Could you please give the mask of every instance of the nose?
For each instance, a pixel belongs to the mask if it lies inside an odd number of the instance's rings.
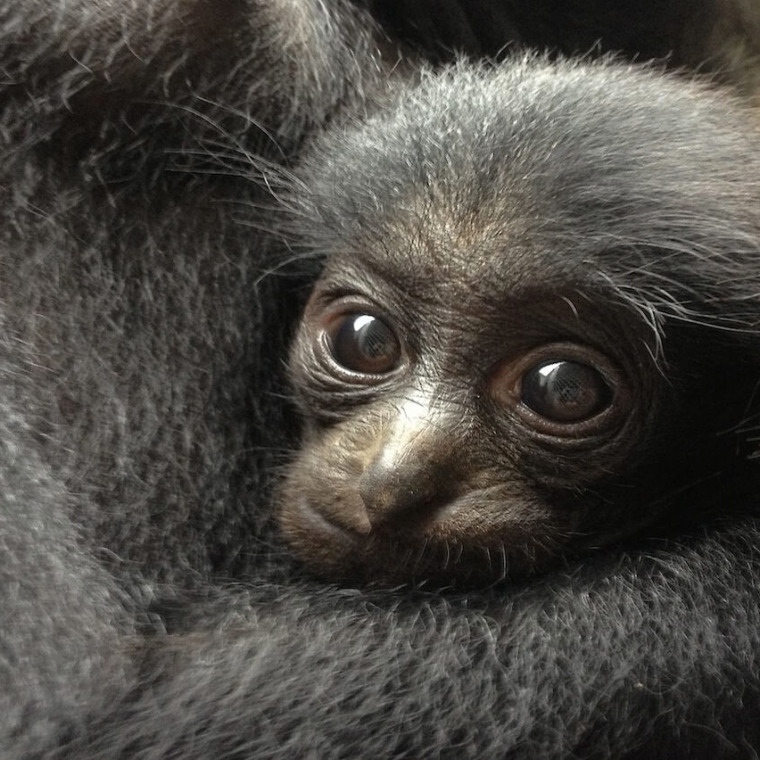
[[[404,404],[386,432],[378,452],[359,478],[358,491],[365,507],[370,524],[375,527],[397,520],[402,521],[435,513],[451,500],[455,493],[460,480],[461,470],[459,463],[463,446],[461,429],[457,436],[456,423],[439,410],[432,410],[422,399],[412,399]]]

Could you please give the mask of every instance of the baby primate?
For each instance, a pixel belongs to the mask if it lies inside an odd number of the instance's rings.
[[[738,419],[755,425],[753,391],[757,376],[757,144],[726,102],[650,78],[584,69],[516,73],[498,98],[485,68],[427,82],[404,74],[426,66],[384,37],[358,4],[341,0],[38,0],[5,3],[0,11],[0,756],[4,760],[291,760],[297,758],[707,758],[750,756],[760,746],[760,530],[754,465],[735,449],[752,432],[732,433]],[[271,178],[272,165],[299,172],[307,195],[295,204],[294,241],[307,253],[354,256],[364,284],[350,291],[383,306],[373,317],[391,327],[418,378],[419,357],[428,358],[429,376],[456,403],[458,377],[482,378],[509,389],[497,372],[516,354],[496,348],[492,373],[433,366],[435,341],[450,335],[423,330],[411,301],[408,318],[393,304],[412,282],[377,292],[366,268],[384,244],[399,258],[435,236],[423,207],[472,211],[496,219],[491,240],[472,226],[473,246],[458,245],[461,256],[491,243],[501,256],[532,240],[536,266],[579,270],[579,294],[568,296],[582,318],[597,291],[609,301],[604,279],[592,289],[588,272],[603,272],[622,292],[598,310],[609,330],[619,312],[628,324],[641,312],[663,322],[642,329],[666,377],[646,396],[660,399],[653,426],[580,489],[603,510],[634,481],[643,498],[625,497],[635,510],[669,494],[666,515],[680,522],[671,539],[599,552],[505,590],[503,586],[460,594],[375,589],[358,592],[308,578],[272,538],[268,482],[274,460],[290,445],[291,418],[282,401],[283,339],[300,317],[283,261],[303,267],[267,233],[280,224],[282,185]],[[512,120],[526,141],[512,156],[524,155],[536,213],[506,226],[520,176],[515,170],[502,204],[486,198],[507,165],[476,135]],[[640,374],[617,340],[638,344],[626,326],[613,345],[585,327],[558,342],[580,344],[602,355],[600,403],[606,403],[616,371],[627,385]],[[553,509],[578,509],[570,488],[546,479],[537,485],[514,447],[515,483]],[[349,421],[324,421],[327,413],[344,414],[339,391],[322,395],[320,418],[304,386],[315,439],[332,424],[335,436]],[[481,403],[490,405],[495,419],[463,409],[496,429],[523,420],[482,382]],[[577,157],[580,144],[597,174],[578,161],[542,165],[537,160],[542,133]],[[399,108],[375,104],[389,87],[413,90]],[[648,123],[671,112],[699,136]],[[490,274],[477,281],[511,297],[514,284]],[[647,184],[639,162],[664,154]],[[332,538],[324,540],[325,557],[346,565]],[[668,253],[646,272],[650,243]],[[562,355],[563,361],[597,370],[584,355]],[[510,347],[526,328],[516,321],[503,342]],[[483,551],[471,545],[473,569],[485,568]],[[311,168],[301,171],[306,149],[318,141]],[[447,215],[436,232],[443,258]],[[562,166],[575,182],[550,182]],[[490,2],[466,3],[484,18]],[[436,155],[443,119],[449,136]],[[722,520],[708,524],[711,503]]]
[[[699,87],[661,81],[657,72],[526,59],[489,72],[465,67],[427,78],[386,113],[323,140],[307,164],[299,230],[307,250],[329,254],[306,310],[291,354],[290,371],[307,424],[303,447],[288,474],[280,495],[280,524],[291,545],[314,569],[331,576],[390,582],[412,579],[499,579],[536,571],[563,557],[632,535],[697,524],[722,490],[757,481],[756,467],[736,427],[757,424],[754,391],[758,373],[758,256],[760,252],[760,144],[745,119]]]

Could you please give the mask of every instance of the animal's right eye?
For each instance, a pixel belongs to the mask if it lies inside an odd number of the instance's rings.
[[[340,366],[353,372],[371,375],[381,375],[389,372],[397,367],[401,357],[401,348],[399,340],[392,328],[380,318],[368,313],[347,313],[334,320],[326,332],[327,341],[331,355]]]

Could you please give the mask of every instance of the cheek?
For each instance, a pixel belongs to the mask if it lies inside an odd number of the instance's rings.
[[[350,577],[356,573],[357,554],[368,526],[362,503],[355,485],[365,466],[363,456],[346,454],[353,448],[333,428],[319,445],[314,441],[305,443],[298,455],[288,468],[276,494],[277,516],[282,534],[295,553],[318,573],[332,577]]]

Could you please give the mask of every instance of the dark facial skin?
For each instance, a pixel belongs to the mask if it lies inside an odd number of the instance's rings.
[[[543,254],[526,252],[509,257],[470,239],[477,256],[443,255],[415,249],[416,258],[373,253],[333,256],[310,298],[291,356],[290,370],[307,421],[303,448],[291,466],[280,493],[280,523],[287,540],[312,568],[331,577],[388,583],[417,579],[483,581],[532,573],[581,546],[609,541],[642,517],[622,514],[601,495],[608,483],[630,469],[647,434],[660,389],[646,330],[629,313],[605,303],[604,294],[585,292],[571,283],[561,290],[533,283],[526,261]]]

